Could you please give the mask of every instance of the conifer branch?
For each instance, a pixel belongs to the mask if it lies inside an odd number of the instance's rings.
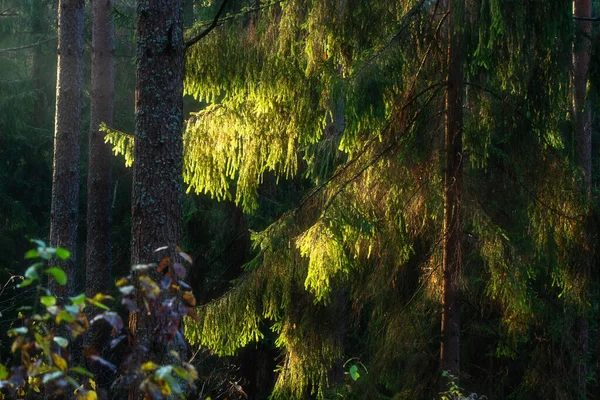
[[[7,9],[0,11],[0,17],[15,16],[19,15],[18,13],[13,11],[14,9],[15,8],[11,8]]]
[[[376,154],[374,158],[368,161],[366,165],[362,166],[351,178],[341,184],[337,191],[328,199],[324,207],[321,215],[325,214],[339,194],[341,194],[349,184],[353,182],[358,178],[368,169],[374,165],[399,144],[398,137],[393,142]],[[407,132],[412,127],[429,103],[434,99],[437,93],[437,89],[426,101],[424,105],[418,110],[408,123],[401,133],[401,135]],[[437,88],[442,84],[438,84],[432,85],[415,97],[410,100],[403,109],[411,102],[415,100],[419,96],[433,89]]]
[[[57,37],[53,37],[53,38],[48,39],[36,42],[36,43],[29,44],[21,46],[10,48],[0,49],[0,53],[12,52],[26,49],[30,48],[35,47],[42,44],[57,40],[58,39]]]
[[[241,13],[232,15],[219,19],[218,20],[220,9],[217,14],[214,20],[210,23],[205,24],[199,26],[207,26],[207,28],[201,33],[192,39],[185,43],[185,49],[191,46],[208,34],[210,31],[223,22],[235,19],[239,17],[247,15],[254,12],[257,12],[270,7],[277,4],[284,2],[286,0],[277,0],[270,3],[257,7],[249,9]],[[228,0],[224,0],[225,4]]]
[[[402,21],[400,26],[398,30],[389,36],[385,44],[378,50],[373,53],[366,62],[365,61],[359,70],[350,77],[349,81],[353,80],[363,72],[368,65],[369,65],[384,52],[401,33],[405,31],[408,27],[412,17],[416,15],[419,10],[423,5],[425,1],[421,0],[416,4],[402,17]],[[445,19],[447,12],[443,18]]]
[[[574,16],[573,19],[577,21],[597,22],[600,22],[600,17],[589,18],[579,17]]]
[[[204,30],[196,36],[185,43],[185,50],[199,41],[204,37],[210,33],[213,29],[217,27],[220,17],[225,7],[229,0],[223,0],[223,1],[214,18],[211,24]]]

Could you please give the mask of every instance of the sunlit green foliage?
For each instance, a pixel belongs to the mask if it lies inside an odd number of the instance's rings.
[[[104,137],[105,143],[110,143],[113,147],[113,151],[116,156],[121,155],[125,157],[125,166],[130,168],[133,164],[133,152],[135,141],[134,136],[108,127],[105,123],[101,123],[99,129],[101,131],[106,133]]]
[[[435,384],[438,352],[436,314],[440,302],[441,265],[444,68],[443,11],[430,2],[289,0],[251,14],[231,18],[189,52],[186,91],[208,105],[190,118],[186,132],[186,181],[193,191],[207,193],[218,199],[233,199],[247,211],[256,210],[258,192],[266,173],[284,179],[302,175],[312,181],[315,188],[287,214],[253,239],[258,255],[229,293],[198,310],[198,321],[186,320],[186,336],[225,355],[265,335],[263,319],[269,323],[285,356],[273,394],[274,398],[300,398],[307,392],[322,398],[340,382],[330,378],[337,362],[358,352],[372,374],[356,382],[349,396],[358,398],[374,391],[423,398]],[[505,393],[505,381],[482,384],[512,359],[521,359],[524,371],[510,390],[517,397],[541,391],[563,398],[573,393],[569,381],[557,386],[550,380],[573,361],[563,352],[551,373],[547,356],[561,346],[573,346],[562,334],[571,310],[586,308],[585,285],[575,274],[583,229],[585,205],[572,155],[569,67],[572,33],[570,2],[513,3],[491,0],[467,5],[465,152],[465,268],[459,278],[465,295],[465,333],[487,337],[480,345],[478,359],[465,344],[467,385],[477,386],[481,393]],[[496,365],[489,370],[470,368],[494,356]]]

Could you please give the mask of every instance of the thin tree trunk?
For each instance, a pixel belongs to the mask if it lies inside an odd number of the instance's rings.
[[[50,242],[53,247],[64,247],[71,251],[71,258],[66,262],[54,261],[64,268],[71,279],[75,276],[76,247],[77,233],[79,184],[80,174],[79,170],[80,152],[83,75],[83,60],[84,42],[83,38],[84,18],[84,0],[60,0],[58,8],[58,52],[56,105],[54,147],[54,166],[53,170]],[[54,292],[58,292],[58,287],[52,279],[49,285]]]
[[[110,146],[104,143],[104,132],[100,132],[98,128],[101,122],[111,125],[113,121],[114,97],[114,25],[109,14],[114,5],[114,0],[92,0],[92,55],[91,76],[92,82],[89,148],[88,197],[87,222],[87,254],[86,277],[86,295],[93,295],[99,292],[108,292],[110,288],[111,242],[110,238],[111,208],[111,153]]]
[[[136,118],[132,200],[132,264],[155,262],[166,253],[153,254],[152,250],[162,246],[177,246],[181,241],[182,155],[183,78],[184,64],[183,19],[183,0],[139,0],[137,6],[137,69],[136,92]],[[129,325],[137,343],[151,342],[153,338],[153,327],[157,326],[154,316],[143,313],[131,313]],[[140,393],[136,387],[132,387],[129,399],[137,399]],[[142,299],[138,296],[138,308],[144,309]],[[163,352],[168,356],[168,349]]]
[[[114,0],[92,0],[92,7],[91,105],[89,141],[88,187],[87,210],[87,232],[86,295],[92,297],[97,293],[109,293],[111,284],[111,197],[111,147],[104,143],[104,133],[98,130],[101,121],[112,126],[114,105],[114,26],[110,13],[114,5]],[[101,352],[105,349],[108,338],[107,330],[95,332],[86,338],[87,342]],[[91,367],[97,376],[97,382],[102,386],[108,386],[107,379],[103,379],[102,368],[94,363]]]
[[[35,96],[34,106],[32,116],[32,123],[34,127],[39,129],[43,127],[46,104],[45,87],[46,83],[44,79],[44,61],[43,47],[38,45],[33,47],[33,69],[32,73],[33,77]],[[35,0],[31,6],[31,27],[37,41],[41,41],[48,29],[46,20],[44,0]]]
[[[443,282],[441,342],[441,368],[457,377],[460,372],[460,323],[459,282],[462,261],[461,246],[462,229],[461,224],[462,169],[463,87],[462,45],[461,36],[463,8],[461,4],[462,0],[448,0],[449,14],[448,19],[448,76],[446,102],[445,148],[444,211]]]
[[[591,133],[591,115],[587,93],[587,83],[590,61],[591,43],[590,39],[591,31],[591,22],[578,20],[576,37],[573,56],[574,109],[576,120],[576,134],[579,165],[583,172],[584,188],[587,202],[591,201],[592,164],[591,159],[592,152]],[[579,398],[586,398],[587,362],[589,327],[588,317],[584,315],[577,315],[574,328],[576,344],[577,386]],[[590,278],[592,259],[592,228],[591,209],[588,205],[588,217],[586,222],[584,244],[585,249],[580,269],[580,277],[586,286]],[[591,0],[574,0],[574,16],[580,18],[591,18]]]

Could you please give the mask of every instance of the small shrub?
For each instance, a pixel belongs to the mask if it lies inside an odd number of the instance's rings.
[[[0,399],[22,397],[26,398],[68,396],[73,392],[78,400],[99,398],[94,374],[77,363],[73,354],[75,340],[88,333],[93,326],[103,321],[110,327],[112,339],[109,347],[114,348],[131,335],[127,330],[120,315],[113,310],[115,299],[107,294],[99,293],[92,297],[82,294],[63,300],[58,298],[42,285],[42,276],[51,276],[61,287],[67,284],[67,275],[58,267],[48,267],[48,261],[54,256],[65,260],[71,255],[64,249],[47,247],[42,241],[35,241],[37,248],[26,252],[26,258],[35,261],[26,271],[19,288],[36,284],[36,299],[34,305],[20,308],[19,324],[8,332],[13,339],[11,349],[14,366],[0,365]],[[155,328],[165,346],[169,345],[178,334],[182,319],[189,311],[188,306],[195,306],[195,299],[188,285],[184,282],[185,268],[179,263],[171,263],[170,259],[165,258],[158,264],[135,265],[132,269],[132,275],[118,280],[116,284],[122,296],[121,303],[127,311],[141,311],[155,314],[159,323]],[[174,349],[169,352],[169,364],[163,364],[147,359],[134,363],[139,357],[126,357],[127,370],[123,371],[102,356],[90,346],[83,349],[83,356],[91,363],[97,363],[119,374],[111,390],[126,390],[131,385],[136,385],[146,399],[160,399],[173,396],[185,399],[185,393],[194,389],[194,382],[198,377],[194,366],[182,360],[178,352]],[[147,343],[138,341],[129,351],[129,355],[142,354],[153,356],[148,351]],[[145,310],[138,310],[135,297],[139,291]],[[190,261],[189,256],[177,249],[184,260]]]

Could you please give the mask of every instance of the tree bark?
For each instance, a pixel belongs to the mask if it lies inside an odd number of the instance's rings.
[[[462,262],[461,245],[462,230],[461,221],[462,173],[463,85],[462,44],[461,36],[463,9],[462,0],[448,0],[449,13],[448,18],[448,74],[446,98],[445,151],[444,197],[443,280],[441,340],[441,369],[457,377],[460,372],[460,325],[459,282]]]
[[[575,127],[576,133],[578,161],[583,174],[583,187],[587,203],[591,202],[592,163],[591,112],[587,95],[587,82],[590,63],[591,43],[590,39],[591,31],[591,22],[587,20],[576,20],[577,29],[573,51],[573,72]],[[576,345],[577,390],[580,398],[586,398],[587,362],[589,327],[589,322],[587,316],[580,313],[575,319],[574,333]],[[587,218],[584,235],[584,253],[579,272],[581,280],[586,286],[589,281],[593,259],[592,248],[592,230],[593,224],[591,212],[591,207],[587,205]],[[574,0],[574,16],[578,18],[591,19],[592,0]]]
[[[87,296],[92,297],[97,293],[109,293],[111,284],[111,197],[111,149],[104,141],[104,133],[98,130],[101,121],[112,126],[114,110],[114,26],[110,13],[114,5],[114,0],[92,0],[92,44],[91,67],[91,107],[89,141],[87,214],[87,250],[85,290]],[[93,345],[101,354],[105,350],[108,339],[108,333],[105,328],[91,333],[86,339],[89,345]],[[98,364],[92,364],[90,367],[97,377],[96,382],[103,387],[109,387],[108,376]]]
[[[83,82],[83,60],[84,42],[83,38],[84,18],[84,0],[60,0],[58,8],[58,50],[57,81],[54,148],[54,166],[53,171],[50,240],[51,246],[68,248],[71,252],[71,257],[67,262],[54,261],[54,263],[64,268],[72,281],[75,276],[75,270],[78,212],[79,181],[80,177],[79,166],[80,154],[82,94]],[[49,286],[56,293],[59,287],[52,279]]]
[[[99,292],[107,293],[110,289],[111,257],[111,151],[110,146],[104,143],[104,132],[100,132],[98,128],[101,122],[111,125],[113,121],[114,99],[114,25],[109,14],[114,5],[114,0],[92,0],[92,49],[91,72],[92,87],[91,92],[91,107],[89,145],[87,235],[86,293],[89,297]]]
[[[136,89],[136,119],[132,198],[132,237],[131,252],[133,264],[155,262],[166,253],[153,254],[153,249],[163,246],[173,247],[181,243],[182,162],[183,77],[184,67],[183,15],[183,0],[138,0],[137,5],[137,66]],[[157,326],[154,315],[143,313],[131,313],[129,325],[137,343],[151,342],[153,338],[153,327]],[[138,387],[132,387],[129,399],[137,399],[139,395]],[[145,309],[142,300],[138,295],[138,308]]]
[[[43,50],[43,46],[38,45],[33,48],[33,61],[32,59],[33,69],[32,74],[34,83],[35,97],[32,116],[32,123],[35,128],[41,129],[44,124],[44,118],[46,115],[46,91],[44,90],[47,85],[47,80],[44,79],[44,63],[45,59]],[[46,7],[43,0],[37,0],[32,3],[30,11],[31,13],[31,28],[36,40],[39,41],[43,39],[48,30],[45,12]]]

